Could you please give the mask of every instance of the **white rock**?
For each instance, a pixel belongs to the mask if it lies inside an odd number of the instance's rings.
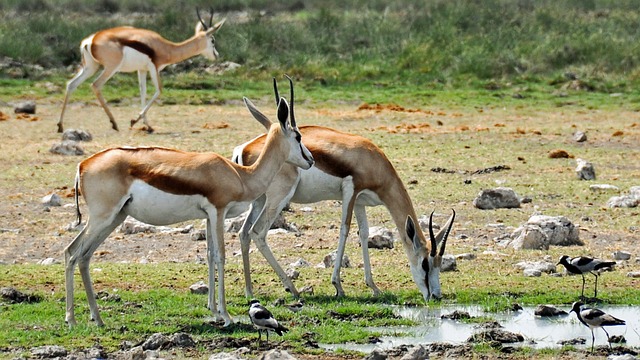
[[[613,256],[615,260],[629,260],[631,257],[631,253],[630,253],[626,251],[615,251],[613,254]]]
[[[589,188],[592,191],[619,191],[619,188],[616,186],[608,184],[592,184],[594,185],[590,185]]]
[[[579,180],[595,180],[596,178],[595,169],[593,164],[583,159],[576,159],[577,166],[575,170]]]

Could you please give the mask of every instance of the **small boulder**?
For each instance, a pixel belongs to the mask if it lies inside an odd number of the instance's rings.
[[[41,203],[45,206],[53,206],[58,207],[62,205],[62,201],[60,196],[59,195],[55,193],[51,193],[51,194],[45,196],[41,199]]]
[[[440,270],[443,272],[456,271],[457,269],[457,263],[456,258],[454,255],[446,254],[442,256],[442,260]]]
[[[632,259],[631,258],[631,253],[626,251],[615,251],[613,254],[614,259],[616,260],[620,260],[624,261]]]
[[[323,261],[320,265],[320,267],[328,268],[332,268],[334,266],[337,256],[337,250],[328,254],[324,257]],[[350,260],[347,255],[344,255],[341,263],[342,267],[346,268],[350,268],[351,266]]]
[[[155,333],[150,336],[142,345],[142,350],[156,350],[161,349],[165,347],[170,344],[169,338],[165,335],[161,333]]]
[[[486,209],[509,208],[520,208],[520,202],[519,198],[513,189],[504,187],[498,187],[498,188],[482,190],[473,201],[473,205],[477,208],[485,210]]]
[[[27,101],[20,102],[14,105],[14,113],[19,114],[19,113],[28,114],[35,114],[36,112],[36,102],[31,100]]]
[[[198,281],[189,287],[191,293],[193,294],[197,294],[201,295],[208,294],[208,285],[207,285],[202,281]]]
[[[92,140],[92,135],[88,132],[83,130],[75,129],[68,129],[63,132],[62,139],[64,141],[83,141],[88,142]]]
[[[536,316],[545,317],[553,317],[558,316],[565,315],[569,314],[567,312],[561,309],[559,309],[552,305],[538,305],[534,311],[534,315]]]
[[[489,342],[496,341],[502,343],[513,343],[520,342],[524,341],[524,337],[518,333],[514,333],[500,329],[494,329],[490,329],[474,334],[465,341],[475,343]]]
[[[381,227],[369,227],[368,246],[369,248],[382,249],[393,249],[394,245],[394,241],[393,232],[387,228]]]
[[[573,136],[574,141],[579,142],[583,142],[587,141],[587,136],[584,132],[580,131],[576,131]]]
[[[55,144],[49,149],[49,153],[50,152],[54,154],[65,155],[73,155],[77,156],[84,155],[84,151],[82,147],[78,143],[74,141],[62,141],[61,143]]]
[[[577,165],[575,170],[579,180],[595,180],[596,178],[595,169],[593,164],[583,159],[578,158],[576,161]]]

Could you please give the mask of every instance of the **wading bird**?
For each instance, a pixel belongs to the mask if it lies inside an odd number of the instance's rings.
[[[571,258],[567,255],[563,255],[557,264],[563,265],[567,271],[574,274],[578,274],[582,276],[582,287],[581,298],[584,298],[584,293],[585,279],[584,274],[588,272],[595,276],[594,298],[597,298],[597,287],[599,272],[605,270],[609,270],[617,263],[613,261],[605,261],[589,257],[582,256]]]
[[[249,313],[250,319],[253,324],[258,330],[259,337],[258,341],[261,342],[261,331],[264,330],[266,332],[267,344],[269,340],[269,332],[271,331],[275,332],[279,335],[282,336],[284,332],[288,332],[288,329],[280,324],[278,322],[273,316],[270,311],[260,304],[258,300],[254,299],[249,302],[249,306],[250,304]]]
[[[611,326],[626,325],[625,321],[617,318],[598,309],[594,308],[583,308],[583,303],[579,301],[573,303],[572,308],[569,312],[575,312],[578,319],[581,322],[591,330],[592,336],[592,346],[591,350],[593,353],[595,337],[594,333],[594,329],[599,327],[604,331],[607,336],[607,341],[611,348],[611,344],[609,340],[610,337],[604,326]]]

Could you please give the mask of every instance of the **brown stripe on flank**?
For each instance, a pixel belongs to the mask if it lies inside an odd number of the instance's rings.
[[[139,41],[121,38],[117,38],[118,42],[122,45],[132,48],[146,55],[155,63],[156,57],[155,50],[150,47],[146,44]]]

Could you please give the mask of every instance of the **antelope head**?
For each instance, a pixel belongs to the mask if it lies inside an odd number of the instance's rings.
[[[201,17],[198,8],[196,11],[199,21],[196,26],[195,31],[195,35],[198,36],[198,35],[207,37],[207,47],[200,53],[205,57],[211,60],[216,60],[219,56],[219,54],[215,47],[215,40],[214,33],[218,31],[221,26],[223,25],[226,20],[226,18],[220,21],[214,25],[212,24],[213,16],[213,9],[211,9],[211,13],[210,18],[207,25]]]
[[[425,300],[428,301],[431,299],[438,300],[442,298],[440,282],[440,275],[442,260],[446,246],[446,241],[452,228],[456,213],[453,210],[453,213],[445,225],[440,230],[437,235],[434,235],[433,228],[433,211],[429,219],[429,229],[430,246],[426,246],[420,239],[413,219],[409,216],[407,219],[405,228],[407,236],[412,242],[414,255],[410,264],[412,275]],[[438,245],[441,245],[438,251]]]

